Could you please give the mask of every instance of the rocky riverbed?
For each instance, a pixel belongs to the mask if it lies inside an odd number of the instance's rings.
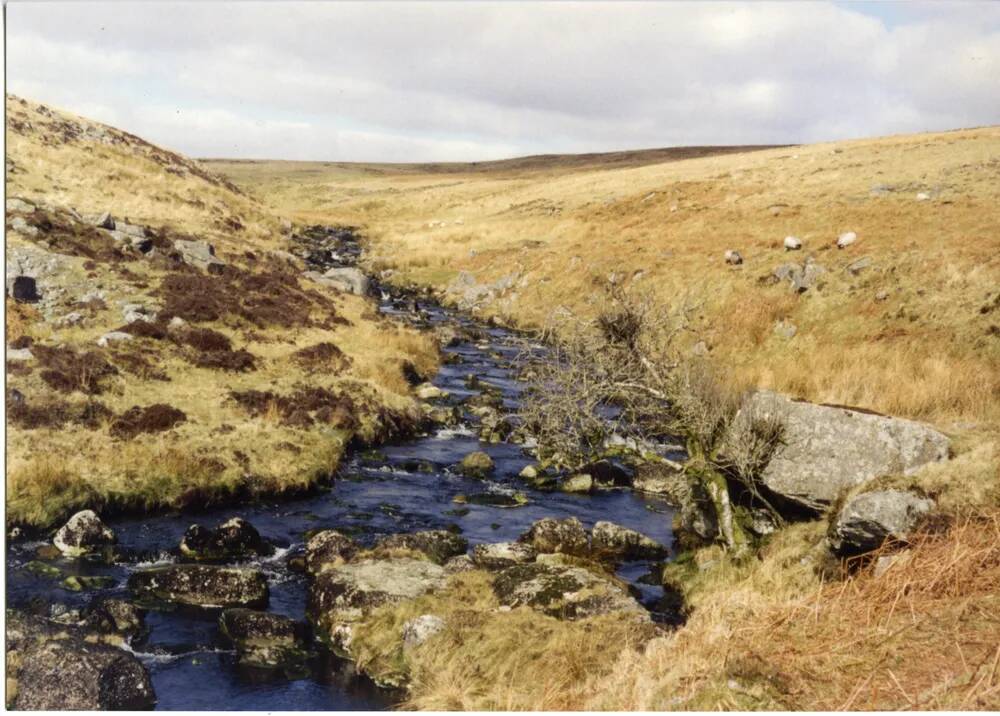
[[[672,510],[663,497],[633,490],[633,472],[611,462],[594,468],[587,479],[539,475],[529,468],[535,462],[504,417],[517,409],[523,387],[514,364],[523,342],[509,330],[481,324],[421,298],[384,291],[352,268],[359,251],[349,232],[314,228],[292,247],[334,289],[376,293],[381,312],[433,332],[441,338],[444,364],[433,382],[415,387],[425,402],[426,424],[418,436],[353,455],[325,491],[305,499],[183,513],[107,518],[101,524],[84,514],[56,534],[34,534],[10,540],[7,555],[8,603],[19,638],[7,643],[16,652],[12,706],[38,709],[70,702],[84,708],[227,709],[378,709],[392,706],[398,693],[377,686],[336,653],[349,653],[351,624],[371,606],[412,597],[441,587],[453,573],[474,567],[491,571],[502,610],[526,606],[565,620],[616,610],[667,625],[679,620],[675,600],[664,600],[655,568],[670,555]],[[407,642],[424,638],[436,626],[428,619],[408,627]],[[57,665],[67,676],[52,684],[36,676]],[[570,560],[584,558],[604,567],[596,572]]]

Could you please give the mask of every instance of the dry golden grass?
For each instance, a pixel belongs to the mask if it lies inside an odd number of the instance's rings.
[[[575,622],[557,620],[524,607],[502,613],[491,589],[492,574],[475,571],[454,576],[445,590],[400,604],[379,608],[358,628],[351,650],[362,668],[385,679],[407,674],[410,680],[410,695],[405,707],[426,710],[563,710],[577,708],[590,680],[607,675],[621,652],[647,641],[655,633],[651,625],[638,622],[632,616],[608,615]],[[445,620],[446,629],[417,647],[404,650],[400,641],[404,622],[424,614],[434,614]]]
[[[554,164],[483,169],[271,163],[212,164],[215,169],[297,218],[359,224],[370,238],[372,268],[395,270],[394,281],[444,287],[462,270],[486,284],[513,274],[518,287],[482,310],[528,327],[541,325],[560,304],[585,313],[592,293],[613,273],[623,282],[653,292],[666,306],[683,302],[700,307],[687,342],[705,341],[712,357],[735,384],[768,387],[820,402],[853,405],[933,423],[953,436],[954,459],[910,477],[888,476],[881,484],[921,489],[957,520],[946,532],[922,534],[904,559],[880,579],[865,569],[844,582],[830,567],[823,521],[792,526],[775,535],[758,560],[736,564],[714,547],[671,566],[692,607],[689,623],[669,636],[619,645],[620,633],[593,626],[585,636],[571,631],[595,670],[586,674],[572,660],[543,658],[560,643],[535,617],[519,614],[505,632],[482,577],[469,576],[456,593],[477,616],[472,629],[454,628],[403,658],[397,639],[404,619],[423,613],[452,614],[453,601],[434,598],[377,616],[363,658],[378,668],[407,668],[414,676],[408,705],[420,708],[683,709],[998,708],[998,506],[1000,489],[1000,127],[822,144],[623,168]],[[817,286],[800,295],[760,280],[782,263],[811,256],[826,269]],[[805,251],[785,254],[780,243],[790,233],[803,239]],[[833,247],[837,236],[855,230],[859,241],[843,251]],[[741,251],[743,266],[728,267],[721,256],[727,248]],[[779,320],[798,328],[790,341],[774,333]],[[846,266],[867,256],[872,266],[854,275]],[[885,195],[870,193],[879,184],[896,188]]]
[[[211,165],[289,214],[360,224],[371,238],[373,266],[397,269],[396,280],[444,286],[460,271],[471,271],[482,284],[513,273],[527,284],[484,311],[503,314],[525,326],[540,325],[559,303],[583,310],[594,283],[614,272],[630,283],[650,288],[667,304],[687,300],[704,307],[688,340],[706,342],[716,360],[743,380],[821,401],[848,404],[947,425],[956,422],[1000,422],[1000,309],[990,308],[1000,289],[1000,186],[1000,128],[989,128],[785,148],[627,168],[562,167],[437,172],[412,168],[294,163],[220,163]],[[786,285],[762,286],[757,281],[782,262],[801,259],[810,254],[827,269],[818,287],[796,297]],[[839,233],[850,230],[859,233],[858,243],[841,252],[832,247]],[[804,239],[805,251],[786,255],[780,241],[790,233]],[[794,322],[799,333],[790,341],[773,334],[776,320]],[[721,258],[727,248],[739,249],[746,263],[728,268]],[[873,265],[856,276],[846,271],[847,264],[868,256]],[[869,196],[870,189],[883,183],[897,188],[886,196]],[[930,201],[916,201],[918,191],[940,191]]]
[[[419,414],[400,367],[407,360],[425,375],[433,372],[437,359],[437,345],[429,338],[378,316],[371,301],[351,295],[327,295],[332,302],[308,309],[311,321],[280,325],[255,325],[231,316],[197,325],[217,332],[255,357],[256,370],[235,372],[197,366],[173,339],[138,338],[103,351],[96,346],[101,335],[122,326],[122,301],[158,307],[165,299],[157,293],[169,271],[162,264],[141,260],[117,263],[87,262],[83,256],[62,257],[58,280],[68,299],[53,316],[76,310],[87,314],[80,326],[58,326],[36,308],[7,301],[7,341],[30,336],[38,346],[96,352],[120,367],[95,398],[118,417],[134,406],[165,404],[183,412],[187,420],[164,432],[142,433],[128,440],[111,433],[109,421],[90,426],[67,422],[60,427],[7,424],[7,517],[13,523],[46,526],[83,507],[146,509],[300,491],[334,472],[349,439],[373,440],[385,434],[393,419],[412,420]],[[48,215],[110,211],[119,218],[209,239],[231,265],[252,273],[255,264],[242,258],[246,249],[261,253],[286,245],[271,211],[187,159],[161,150],[123,132],[8,96],[8,193],[48,207]],[[275,411],[254,417],[228,397],[232,391],[259,390],[287,397],[306,387],[325,389],[354,401],[353,419],[292,425]],[[85,403],[87,395],[60,393],[43,380],[37,359],[10,373],[8,386],[24,395],[27,406]],[[336,344],[350,362],[344,370],[311,370],[292,359],[293,352],[322,343]],[[9,230],[6,249],[60,250],[62,235],[28,237]],[[74,308],[71,301],[98,287],[105,300],[87,309]],[[118,352],[141,357],[147,365],[131,372]],[[332,312],[347,322],[328,324]],[[324,291],[303,279],[302,288]]]

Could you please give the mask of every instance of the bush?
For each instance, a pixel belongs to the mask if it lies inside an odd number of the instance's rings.
[[[154,404],[146,407],[134,406],[113,421],[109,433],[114,437],[129,440],[142,433],[154,433],[166,431],[178,424],[186,421],[187,417],[182,411],[167,404]]]

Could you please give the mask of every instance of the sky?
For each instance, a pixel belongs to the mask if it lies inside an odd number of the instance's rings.
[[[200,2],[11,2],[6,9],[6,91],[109,123],[190,156],[345,161],[473,161],[541,153],[584,152],[700,144],[796,143],[1000,124],[1000,3],[813,3],[496,2],[492,3]]]

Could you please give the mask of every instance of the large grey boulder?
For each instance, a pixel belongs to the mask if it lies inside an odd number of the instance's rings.
[[[155,702],[155,696],[147,670],[135,656],[127,651],[100,643],[95,643],[86,631],[8,610],[6,616],[7,704],[17,710],[126,710],[151,709]]]
[[[103,523],[96,513],[90,510],[84,510],[75,514],[58,530],[53,538],[53,543],[63,555],[75,557],[90,553],[97,552],[116,543],[115,533]]]
[[[128,581],[128,587],[138,597],[191,606],[220,608],[237,607],[263,608],[267,605],[269,594],[267,581],[262,572],[255,569],[229,568],[197,564],[184,564],[160,567],[138,571],[132,574]]]
[[[324,273],[325,284],[343,291],[363,296],[370,294],[370,282],[363,272],[356,268],[350,267],[343,267],[341,268],[331,268]]]
[[[578,619],[620,611],[630,612],[642,619],[649,619],[648,614],[638,602],[627,593],[626,589],[611,578],[599,575],[583,567],[535,562],[530,564],[515,565],[500,572],[494,580],[493,589],[501,605],[513,608],[525,606],[560,619]]]
[[[769,391],[751,393],[740,408],[726,438],[724,453],[731,455],[738,449],[737,444],[752,422],[759,419],[775,420],[783,426],[783,439],[760,476],[765,488],[799,506],[818,511],[825,509],[844,491],[884,475],[897,474],[910,475],[928,464],[947,460],[949,453],[949,438],[925,424],[844,407],[814,404]]]
[[[310,587],[306,614],[320,632],[337,649],[345,651],[350,647],[353,635],[353,625],[370,610],[378,606],[415,598],[444,585],[446,574],[442,567],[427,560],[402,558],[383,560],[367,559],[326,570],[318,575]]]
[[[188,264],[214,274],[221,273],[225,267],[225,263],[216,257],[214,247],[205,240],[183,240],[179,239],[174,241],[174,247],[180,254],[183,261]]]
[[[597,521],[594,526],[592,533],[591,549],[595,556],[606,559],[621,560],[660,559],[669,555],[669,549],[660,543],[639,532],[611,522],[603,521]]]
[[[830,539],[833,550],[842,555],[859,554],[877,549],[887,540],[905,540],[923,516],[933,508],[933,502],[909,492],[898,490],[883,490],[859,494],[847,500],[832,525]]]

